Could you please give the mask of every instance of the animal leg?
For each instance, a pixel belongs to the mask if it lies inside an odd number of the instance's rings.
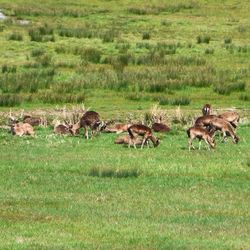
[[[141,147],[141,149],[142,149],[147,139],[147,138],[144,137],[143,140]]]
[[[199,151],[201,148],[201,140],[199,140]]]
[[[204,141],[206,142],[208,150],[211,150],[209,142],[205,139]]]
[[[84,127],[85,134],[85,138],[88,140],[89,139],[88,135],[88,131],[87,127]]]

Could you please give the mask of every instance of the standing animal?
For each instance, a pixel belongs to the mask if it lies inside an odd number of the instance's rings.
[[[166,125],[162,123],[155,123],[157,122],[153,123],[152,128],[153,131],[156,132],[160,132],[165,133],[170,131],[170,128]]]
[[[100,117],[98,113],[94,111],[86,111],[82,117],[81,116],[80,122],[72,126],[71,130],[72,134],[76,134],[77,132],[80,128],[84,128],[85,134],[85,138],[88,139],[89,139],[88,130],[89,127],[91,130],[92,137],[99,131],[103,130],[106,126],[100,119]]]
[[[128,128],[128,131],[131,141],[133,141],[134,148],[136,148],[135,143],[135,139],[138,135],[143,136],[143,139],[141,147],[142,149],[144,145],[149,139],[153,142],[155,148],[156,147],[160,144],[160,141],[152,134],[152,130],[148,127],[144,125],[138,124],[134,124]],[[130,148],[130,144],[129,142],[129,146]]]
[[[187,130],[187,134],[189,138],[189,151],[191,150],[191,146],[194,150],[195,149],[193,145],[192,146],[192,141],[196,138],[200,139],[199,140],[199,151],[201,147],[201,140],[204,140],[210,147],[207,148],[210,150],[210,148],[215,148],[215,141],[213,137],[212,136],[214,131],[212,131],[208,132],[205,128],[197,126],[193,126],[195,127],[192,127]]]
[[[204,116],[198,117],[195,122],[195,126],[205,127],[209,127],[210,125],[210,121],[218,116],[214,115],[206,115]]]
[[[227,135],[231,136],[233,143],[238,143],[239,139],[240,139],[235,133],[234,129],[231,124],[227,121],[221,118],[216,117],[210,121],[210,127],[214,128],[213,129],[221,131],[223,134],[223,140],[224,142]]]
[[[119,133],[127,132],[128,128],[133,124],[124,124],[118,123],[116,124],[115,124],[111,127],[107,127],[103,130],[106,132],[113,133],[121,134]]]
[[[204,116],[206,115],[210,115],[212,112],[212,108],[210,104],[205,104],[202,109],[202,112]]]
[[[117,138],[116,139],[114,143],[117,144],[125,144],[129,145],[129,143],[131,147],[132,143],[131,139],[129,135],[123,135],[125,136],[120,136]],[[142,138],[141,138],[135,138],[135,145],[140,145],[141,147],[143,140]]]
[[[13,135],[23,136],[24,135],[29,135],[34,136],[34,131],[32,126],[28,123],[16,122],[11,125],[11,131]]]
[[[240,116],[237,112],[233,111],[229,111],[225,112],[219,115],[218,117],[223,119],[227,121],[235,128],[237,128],[240,118]]]

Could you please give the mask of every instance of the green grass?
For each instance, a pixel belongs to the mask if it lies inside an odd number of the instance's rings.
[[[50,115],[63,108],[84,102],[85,107],[98,111],[104,120],[114,119],[121,121],[130,119],[141,121],[153,104],[160,104],[165,111],[173,129],[167,136],[159,135],[162,144],[157,148],[136,150],[114,144],[115,134],[102,134],[89,142],[79,137],[59,137],[52,135],[49,129],[38,129],[36,138],[17,138],[0,129],[0,248],[7,249],[212,249],[250,249],[249,232],[249,155],[250,83],[249,63],[250,41],[249,19],[250,7],[249,1],[228,0],[220,2],[214,0],[204,1],[140,1],[92,1],[12,0],[0,0],[0,8],[9,19],[0,22],[0,125],[6,125],[9,111],[38,113],[44,110]],[[216,150],[209,152],[205,150],[188,152],[186,131],[182,124],[189,124],[193,117],[201,114],[201,107],[206,103],[211,103],[215,112],[234,107],[241,113],[242,124],[237,132],[241,139],[238,145],[232,144],[230,140],[225,144],[217,143]],[[19,20],[28,20],[29,24],[21,25]],[[182,117],[178,117],[180,104]]]
[[[59,248],[124,248],[129,249],[134,248],[159,249],[174,248],[231,249],[248,248],[250,243],[248,238],[249,222],[249,168],[247,154],[249,147],[249,127],[243,127],[238,130],[242,141],[236,146],[230,140],[226,143],[217,143],[217,148],[210,152],[204,149],[189,152],[187,148],[187,139],[185,130],[176,130],[165,136],[160,135],[161,143],[158,148],[130,149],[113,143],[115,135],[103,134],[91,140],[87,141],[81,137],[63,137],[52,135],[50,129],[38,129],[36,138],[23,138],[13,137],[5,131],[1,131],[0,160],[1,170],[1,203],[0,216],[2,232],[0,243],[3,248],[17,249],[22,248],[44,249]]]

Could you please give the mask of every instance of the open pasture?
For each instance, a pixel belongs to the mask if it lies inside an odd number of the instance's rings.
[[[249,21],[250,5],[248,0],[168,1],[122,1],[16,0],[0,0],[0,13],[8,18],[0,21],[0,236],[0,248],[5,249],[250,249],[249,197],[250,141],[249,125],[250,113],[250,28]],[[142,121],[153,105],[158,104],[169,116],[167,122],[172,129],[168,134],[154,134],[162,141],[157,148],[136,149],[114,144],[116,135],[103,133],[91,140],[86,140],[81,136],[55,136],[50,126],[35,128],[35,137],[19,137],[11,135],[1,126],[6,126],[9,110],[20,114],[22,109],[33,115],[46,113],[55,118],[67,107],[83,104],[98,112],[104,120],[113,119],[120,122],[131,120]],[[226,143],[220,143],[216,136],[216,150],[207,151],[203,142],[201,150],[188,150],[188,140],[186,130],[193,118],[201,115],[201,108],[206,103],[212,104],[215,113],[235,107],[243,119],[237,130],[240,140],[238,144],[233,144],[230,137]],[[197,149],[199,142],[193,142]]]

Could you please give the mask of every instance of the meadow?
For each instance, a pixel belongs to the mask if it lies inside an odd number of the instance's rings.
[[[205,1],[140,1],[62,0],[58,1],[0,0],[0,10],[7,18],[0,21],[0,179],[0,249],[250,249],[249,235],[250,227],[249,214],[250,120],[250,28],[249,21],[250,5],[247,0]],[[116,135],[102,133],[92,140],[85,140],[83,136],[69,137],[53,135],[51,126],[35,128],[36,137],[14,137],[4,129],[10,109],[14,113],[48,114],[50,120],[65,108],[70,109],[84,104],[87,108],[98,111],[104,120],[131,121],[143,121],[152,107],[156,105],[168,115],[166,121],[172,129],[168,134],[155,134],[162,140],[158,148],[131,149],[114,143]],[[234,108],[241,114],[241,123],[236,133],[241,137],[238,145],[233,144],[230,139],[225,143],[217,142],[216,149],[209,151],[205,149],[188,151],[186,129],[200,113],[204,103],[210,103],[216,112]]]

